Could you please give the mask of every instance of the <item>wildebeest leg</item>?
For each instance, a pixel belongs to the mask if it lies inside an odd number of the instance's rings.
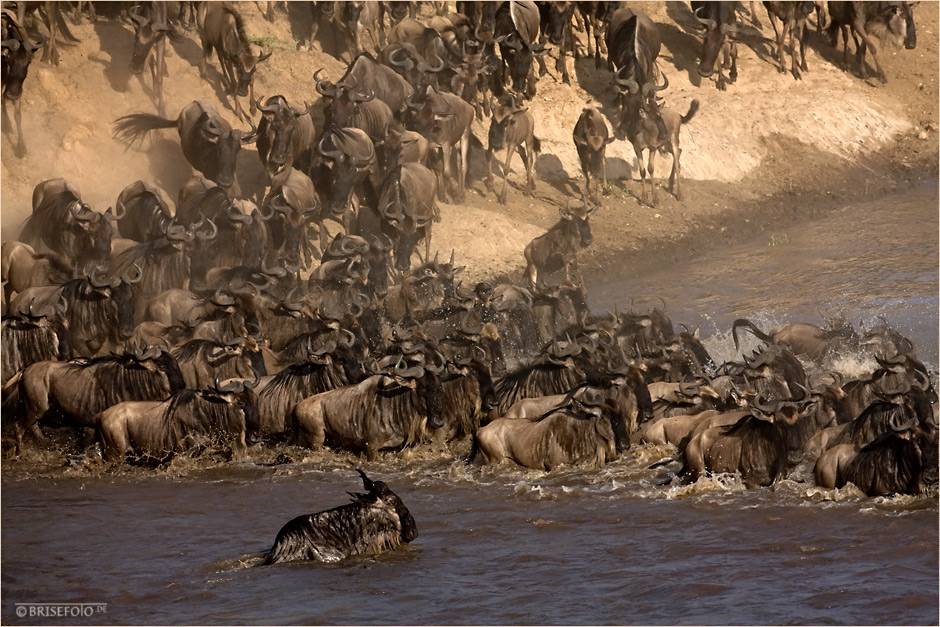
[[[493,153],[493,149],[488,147],[486,154],[487,175],[486,182],[486,190],[492,192],[494,187],[492,167]]]
[[[154,44],[154,48],[151,52],[150,64],[152,73],[154,96],[158,111],[161,116],[165,116],[165,105],[163,95],[163,77],[166,70],[165,57],[165,37],[161,36],[159,40]]]
[[[862,78],[866,78],[865,63],[865,53],[867,48],[870,48],[874,63],[879,77],[883,84],[887,82],[886,76],[877,58],[876,49],[864,29],[864,26],[857,21],[853,26],[853,33],[857,32],[858,36],[861,40],[861,47],[856,41],[857,49],[857,54]]]
[[[730,71],[729,80],[731,83],[735,83],[738,75],[736,62],[738,54],[736,42],[732,40],[729,45],[731,60],[731,66]]]
[[[460,141],[460,161],[458,166],[460,179],[459,182],[460,203],[465,200],[465,195],[467,174],[468,166],[467,159],[470,141],[470,135],[471,133],[469,125],[466,130]]]
[[[539,67],[538,76],[543,76],[548,73],[546,64],[544,59],[544,55],[536,55],[536,59]],[[546,42],[547,36],[543,33],[539,39],[538,44],[543,46]],[[557,71],[557,65],[556,68]]]
[[[785,73],[786,69],[785,64],[785,58],[784,45],[788,31],[786,24],[783,24],[778,33],[775,22],[771,20],[775,27],[775,32],[777,44],[777,52],[779,65],[777,70],[781,73]]]
[[[508,180],[509,170],[511,166],[511,161],[514,150],[512,145],[508,145],[506,149],[506,154],[503,163],[503,174],[504,182],[502,190],[499,197],[499,204],[506,204],[508,187]]]
[[[801,80],[800,68],[797,61],[798,55],[802,47],[802,30],[798,24],[792,22],[790,30],[791,58],[791,73],[796,80]]]
[[[808,67],[805,56],[806,44],[806,22],[804,21],[800,27],[800,40],[801,68],[804,71],[808,71]]]
[[[199,65],[200,76],[205,80],[207,77],[207,65],[211,57],[213,49],[213,46],[209,40],[207,34],[203,32],[201,38],[201,42],[203,49],[203,55]]]
[[[681,201],[681,194],[679,185],[680,167],[680,160],[681,150],[675,141],[672,148],[673,163],[669,182],[670,190],[675,196],[677,200]]]
[[[647,176],[646,168],[643,161],[643,148],[634,142],[634,150],[636,155],[637,161],[641,176],[641,204],[647,204],[646,183],[646,174]]]
[[[16,99],[13,104],[14,110],[14,122],[16,127],[17,139],[16,147],[14,151],[17,157],[21,157],[27,154],[23,132],[21,108],[21,99]],[[6,105],[8,100],[4,99],[3,103],[4,115],[7,115]]]
[[[652,201],[652,206],[655,207],[658,201],[658,197],[657,188],[655,184],[654,171],[654,162],[655,156],[658,150],[654,148],[650,148],[649,153],[648,167]]]
[[[534,192],[534,181],[532,177],[532,172],[535,155],[531,145],[527,143],[527,148],[520,145],[518,149],[521,157],[526,168],[526,189],[525,196],[531,196]]]

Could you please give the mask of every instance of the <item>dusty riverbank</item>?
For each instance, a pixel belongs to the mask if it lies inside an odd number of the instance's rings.
[[[664,44],[659,66],[671,79],[666,104],[684,112],[693,98],[701,100],[700,113],[681,131],[684,201],[678,201],[662,188],[656,209],[638,204],[640,187],[631,145],[615,141],[608,150],[610,183],[602,208],[592,216],[595,244],[582,254],[582,268],[617,272],[696,253],[759,232],[782,237],[789,228],[868,195],[876,195],[938,174],[938,5],[922,4],[915,10],[919,45],[913,51],[882,47],[880,58],[889,82],[865,81],[841,69],[841,54],[811,27],[807,71],[800,82],[778,71],[769,38],[773,31],[760,8],[761,30],[746,18],[740,22],[739,81],[722,93],[695,72],[700,43],[695,21],[685,3],[637,3],[659,24]],[[15,154],[5,121],[2,145],[2,238],[11,240],[28,214],[32,187],[46,178],[63,177],[75,184],[94,209],[105,210],[127,184],[142,178],[163,187],[171,198],[192,172],[182,159],[176,134],[165,130],[142,150],[127,150],[111,138],[111,121],[131,111],[154,111],[148,81],[127,71],[133,37],[132,27],[107,14],[96,23],[71,28],[80,42],[62,47],[59,67],[35,62],[24,91],[24,127],[29,151],[23,157]],[[551,74],[541,78],[531,104],[543,150],[536,163],[537,185],[534,198],[522,196],[520,162],[514,161],[508,205],[500,206],[484,187],[485,163],[482,149],[470,149],[471,191],[464,205],[442,205],[443,222],[435,226],[432,246],[447,254],[454,248],[468,278],[521,277],[523,246],[554,223],[567,198],[579,197],[582,178],[570,133],[583,106],[596,106],[610,119],[614,112],[609,73],[586,59],[571,61],[572,85],[564,85]],[[318,102],[311,75],[320,67],[335,81],[346,65],[327,53],[331,44],[321,37],[310,46],[297,46],[304,33],[303,15],[294,4],[268,24],[255,3],[242,3],[249,34],[275,54],[258,71],[256,95],[284,94],[291,102]],[[198,76],[200,48],[193,32],[171,46],[165,90],[169,118],[194,99],[209,99],[235,124],[235,116],[217,88],[217,61],[210,63],[211,84]],[[239,158],[239,179],[253,192],[263,179],[254,147],[248,145]],[[488,121],[474,123],[474,135],[485,142]],[[668,176],[671,158],[659,157],[657,175]]]

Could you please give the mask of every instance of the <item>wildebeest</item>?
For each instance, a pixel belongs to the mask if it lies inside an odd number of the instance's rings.
[[[283,433],[290,426],[289,418],[295,406],[304,399],[326,391],[337,389],[356,382],[348,379],[344,371],[334,360],[326,349],[318,355],[311,355],[302,363],[292,364],[277,374],[260,389],[258,398],[262,437],[277,436]]]
[[[570,280],[572,271],[577,271],[577,253],[580,249],[588,247],[593,241],[588,217],[597,209],[585,205],[579,209],[573,211],[569,200],[567,206],[560,210],[561,219],[544,234],[533,239],[524,249],[524,254],[527,264],[527,274],[530,289],[535,290],[537,285],[538,272],[553,272],[564,269],[565,280]]]
[[[53,306],[35,310],[32,315],[2,316],[2,339],[0,343],[2,350],[2,373],[0,384],[5,384],[10,378],[30,365],[42,361],[65,361],[71,357],[71,335],[59,312]]]
[[[751,322],[745,319],[738,319],[733,322],[732,331],[736,350],[739,346],[738,329],[746,329],[766,343],[786,343],[796,355],[802,355],[818,363],[828,354],[838,354],[841,350],[852,347],[857,335],[852,327],[841,320],[835,321],[826,328],[807,323],[788,322],[774,328],[768,333],[763,332]]]
[[[360,469],[356,469],[362,478],[366,494],[354,494],[352,503],[315,514],[300,516],[287,523],[278,533],[274,544],[265,556],[262,565],[267,565],[298,560],[314,560],[324,562],[334,562],[359,554],[373,554],[393,549],[416,538],[418,534],[414,519],[401,499],[383,481],[373,481]]]
[[[165,106],[163,92],[163,78],[167,73],[165,60],[166,52],[166,36],[172,29],[169,20],[166,2],[155,1],[133,6],[127,11],[135,30],[135,38],[130,66],[131,71],[135,74],[141,74],[148,62],[152,73],[153,95],[158,111],[161,115],[165,113]]]
[[[43,42],[32,44],[26,31],[20,24],[13,12],[5,8],[0,13],[0,21],[2,21],[2,61],[0,61],[0,79],[2,79],[2,96],[3,116],[7,117],[7,102],[12,101],[14,105],[14,118],[17,130],[17,142],[15,150],[17,156],[24,156],[26,149],[22,126],[21,100],[23,84],[27,75],[32,56],[42,46]]]
[[[364,452],[369,457],[375,457],[379,450],[417,444],[427,439],[432,431],[443,426],[441,382],[439,376],[429,365],[406,368],[396,365],[392,374],[378,374],[352,385],[309,397],[296,406],[293,413],[294,430],[300,442],[316,450],[326,442],[345,448]]]
[[[550,471],[562,464],[588,464],[599,467],[617,458],[619,452],[629,445],[628,434],[622,411],[599,390],[587,387],[578,399],[573,397],[564,405],[533,421],[500,418],[479,429],[475,436],[475,446],[489,465],[509,458],[521,465],[531,468]]]
[[[363,194],[362,188],[365,182],[374,171],[376,164],[376,154],[373,142],[363,130],[355,128],[339,128],[332,126],[323,133],[317,147],[317,152],[321,159],[319,164],[311,169],[311,177],[318,181],[316,191],[320,200],[320,213],[319,218],[321,250],[327,246],[329,235],[322,223],[327,217],[343,225],[344,234],[353,234],[355,214],[352,207],[353,197],[360,198]]]
[[[534,96],[534,83],[531,89],[527,89],[527,81],[534,55],[545,52],[544,46],[537,43],[539,35],[539,10],[535,3],[530,0],[512,0],[501,4],[496,9],[495,38],[500,47],[501,67],[499,78],[499,85],[505,83],[508,68],[511,86],[519,94],[529,97]]]
[[[699,75],[706,78],[712,76],[719,54],[723,53],[723,61],[718,64],[717,89],[726,90],[726,82],[735,83],[737,76],[737,59],[735,2],[707,2],[695,1],[691,3],[694,16],[705,28],[700,64],[697,71]],[[727,81],[723,70],[730,65],[730,73]]]
[[[596,172],[600,171],[603,189],[607,187],[607,171],[606,146],[615,140],[610,136],[605,119],[594,107],[585,107],[576,123],[573,132],[573,140],[575,144],[585,178],[584,198],[598,203],[597,184]]]
[[[294,166],[301,172],[308,171],[316,133],[310,113],[310,105],[303,111],[292,108],[282,95],[271,96],[262,106],[260,97],[256,108],[263,114],[258,126],[258,138],[256,144],[259,156],[266,171],[271,178],[282,171]]]
[[[323,216],[312,181],[306,174],[290,166],[273,177],[270,189],[263,202],[265,210],[272,214],[267,223],[267,231],[270,242],[270,248],[279,252],[282,260],[293,265],[308,267],[313,257],[319,257],[321,251],[312,245],[309,223],[315,221],[319,224],[321,247],[325,245],[327,238],[323,224]],[[328,217],[338,218],[329,213]]]
[[[605,34],[605,39],[608,50],[608,63],[610,68],[616,72],[616,79],[624,84],[630,94],[637,94],[641,92],[645,95],[654,83],[656,70],[656,61],[661,48],[661,40],[656,25],[643,13],[624,6],[613,13],[610,24]]]
[[[254,54],[244,27],[244,20],[232,2],[207,2],[201,4],[197,11],[197,22],[203,49],[203,56],[200,66],[200,73],[204,78],[206,74],[206,66],[214,48],[219,59],[223,76],[223,86],[234,102],[233,107],[236,115],[244,119],[250,119],[242,107],[238,98],[248,96],[251,115],[255,113],[255,104],[253,88],[253,77],[259,63],[267,59],[271,53]]]
[[[51,409],[55,409],[77,426],[95,427],[97,415],[106,408],[123,401],[134,400],[161,400],[185,387],[178,365],[173,357],[159,348],[153,347],[147,350],[89,359],[76,359],[68,362],[48,361],[38,362],[25,369],[19,382],[19,395],[24,407],[24,415],[13,425],[19,451],[22,446],[22,438],[28,428],[41,440],[45,439],[38,426],[40,419]]]
[[[177,360],[181,375],[189,389],[208,389],[216,379],[225,380],[232,378],[248,379],[254,376],[265,376],[266,370],[260,349],[251,341],[246,341],[244,337],[236,337],[220,341],[205,339],[192,339],[173,351],[173,356]]]
[[[540,33],[539,43],[543,46],[546,40],[558,48],[558,59],[556,63],[556,72],[560,73],[565,84],[570,84],[566,61],[566,55],[569,50],[573,52],[574,58],[579,58],[572,30],[573,15],[576,3],[572,1],[550,1],[537,3],[540,14]],[[540,75],[544,75],[546,71],[543,55],[538,55]]]
[[[501,204],[507,203],[508,179],[513,154],[518,150],[526,171],[526,179],[525,196],[530,196],[534,191],[534,184],[532,176],[536,153],[541,150],[540,142],[534,135],[535,118],[529,108],[518,106],[513,97],[505,94],[494,108],[490,124],[486,157],[487,163],[487,189],[492,191],[494,187],[493,183],[492,164],[494,152],[505,148],[506,152],[502,161],[503,187],[498,197]]]
[[[195,101],[183,107],[177,119],[173,120],[145,113],[132,114],[119,118],[115,123],[115,137],[130,144],[140,142],[146,134],[156,129],[176,127],[179,133],[183,154],[192,167],[225,189],[234,185],[237,156],[242,144],[254,142],[257,138],[257,130],[253,124],[250,132],[235,130],[221,117],[213,104],[206,101]]]
[[[818,459],[814,470],[817,484],[825,488],[839,488],[850,481],[871,496],[899,493],[920,494],[931,484],[936,484],[938,475],[936,418],[931,411],[927,416],[912,415],[910,403],[875,403],[863,415],[848,425],[843,431],[857,431],[855,435],[843,433]]]
[[[422,237],[425,241],[424,258],[429,259],[432,224],[434,219],[440,220],[436,202],[437,192],[437,182],[433,172],[420,163],[407,163],[389,172],[379,197],[379,214],[382,220],[382,230],[393,242],[395,268],[405,273],[411,268],[411,258],[416,246]],[[364,229],[364,216],[360,216],[360,229]]]
[[[654,158],[657,152],[672,153],[673,160],[669,183],[670,192],[674,193],[677,200],[681,200],[680,177],[681,168],[680,164],[681,150],[679,143],[681,126],[691,120],[699,108],[699,100],[693,99],[686,114],[682,115],[671,109],[649,100],[642,101],[637,108],[629,106],[622,108],[619,123],[614,130],[620,137],[625,136],[633,146],[641,176],[641,193],[642,203],[647,204],[647,168],[643,162],[643,152],[648,150],[649,183],[652,195],[652,206],[656,205],[658,197],[657,187],[654,182]],[[664,80],[663,86],[653,88],[657,90],[664,89],[669,80]]]
[[[843,63],[847,69],[848,41],[848,32],[850,28],[856,47],[856,55],[861,78],[866,79],[865,53],[870,48],[878,75],[883,83],[887,82],[887,78],[878,60],[871,36],[877,37],[883,41],[892,43],[897,49],[903,44],[906,49],[914,49],[916,45],[916,32],[912,9],[913,5],[907,2],[863,2],[833,1],[829,4],[830,23],[826,31],[834,48],[838,45],[838,36],[841,29],[843,40]]]
[[[172,393],[166,400],[124,401],[105,409],[97,420],[105,458],[113,462],[119,461],[128,453],[158,458],[202,444],[204,439],[219,442],[230,438],[233,458],[237,460],[243,457],[247,447],[246,438],[252,438],[259,430],[257,398],[251,386],[240,381],[219,385],[217,380],[215,387],[207,390],[185,389]]]
[[[86,204],[82,202],[78,190],[62,178],[43,181],[34,188],[32,201],[33,213],[27,220],[20,235],[20,239],[36,248],[42,243],[50,250],[73,260],[79,272],[89,272],[96,268],[105,268],[110,251],[113,228],[111,222],[124,216],[123,212],[112,213],[110,209],[103,214],[94,211]]]
[[[13,241],[3,243],[0,249],[0,278],[4,283],[4,301],[9,306],[12,295],[33,287],[60,285],[73,278],[74,268],[64,256],[53,253],[45,254],[37,254],[31,246],[21,242]]]
[[[126,276],[114,276],[102,271],[96,271],[90,276],[73,279],[60,286],[49,286],[28,288],[16,296],[11,303],[10,313],[29,313],[34,307],[38,308],[63,301],[67,304],[64,315],[73,337],[73,345],[77,355],[88,357],[94,356],[107,342],[113,347],[120,346],[122,341],[130,337],[134,328],[134,283],[140,279],[140,268],[134,268],[133,274]]]
[[[465,200],[466,180],[468,172],[468,156],[472,124],[474,117],[473,107],[456,95],[438,91],[429,85],[425,92],[418,94],[424,101],[407,105],[417,111],[415,129],[426,136],[432,149],[440,148],[440,158],[443,164],[443,179],[439,181],[438,194],[443,201],[445,192],[450,195],[453,201],[460,203]],[[456,176],[453,172],[453,160],[456,160]]]
[[[147,242],[167,234],[168,228],[176,223],[168,201],[163,191],[141,180],[130,184],[121,191],[115,205],[122,208],[124,212],[121,218],[116,223],[121,236],[139,242]]]
[[[807,18],[816,9],[813,1],[765,1],[764,4],[775,33],[780,73],[785,72],[784,42],[789,34],[790,38],[791,56],[791,73],[795,79],[801,79],[800,70],[808,71],[805,55],[805,27]],[[779,18],[781,22],[781,28],[778,30],[775,18]],[[798,50],[802,61],[797,65],[797,54]]]
[[[356,57],[342,77],[337,82],[335,87],[365,96],[371,90],[375,97],[385,102],[395,115],[400,115],[406,108],[406,101],[414,92],[414,87],[391,68],[380,63],[368,53],[362,53]],[[327,92],[332,92],[332,86],[325,82],[320,84]]]
[[[740,472],[743,480],[748,487],[769,486],[782,477],[789,467],[786,432],[790,424],[798,418],[798,408],[795,403],[787,401],[777,401],[773,406],[764,405],[754,409],[732,425],[707,428],[692,436],[683,453],[685,461],[684,473],[689,480],[695,481],[707,472],[728,473]]]

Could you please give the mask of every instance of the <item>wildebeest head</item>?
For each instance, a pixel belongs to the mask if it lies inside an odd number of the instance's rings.
[[[372,141],[364,131],[354,128],[339,128],[333,127],[324,134],[318,145],[318,152],[329,166],[329,199],[324,204],[326,209],[334,216],[341,216],[345,213],[353,187],[366,176],[375,163],[375,150]]]
[[[586,206],[579,211],[573,211],[569,201],[565,209],[560,210],[560,214],[562,221],[570,222],[576,231],[579,244],[581,248],[585,248],[589,246],[593,243],[593,237],[590,226],[589,219],[590,215],[596,210],[596,207],[590,208]]]
[[[76,200],[69,208],[70,224],[78,227],[77,231],[80,235],[80,249],[85,258],[76,260],[80,266],[97,265],[102,266],[106,264],[111,250],[111,241],[113,234],[112,221],[118,220],[124,216],[124,212],[114,213],[110,209],[103,214],[95,212],[86,204]]]
[[[291,155],[291,144],[297,125],[297,119],[310,113],[310,105],[303,111],[295,111],[283,96],[278,95],[270,97],[262,106],[260,97],[256,106],[262,114],[262,119],[259,123],[258,132],[259,141],[258,145],[259,153],[262,149],[262,137],[268,154],[263,155],[270,174],[274,175],[282,171]]]
[[[309,241],[307,227],[308,223],[319,217],[319,202],[311,179],[305,174],[292,167],[281,172],[274,177],[269,191],[263,202],[264,209],[269,212],[268,228],[274,247],[282,251],[283,260],[290,265],[305,265],[303,261],[309,263],[311,250],[319,254]]]
[[[249,47],[245,46],[237,58],[238,62],[236,65],[237,75],[237,94],[244,97],[248,95],[248,89],[253,79],[254,74],[258,64],[271,56],[271,52],[263,53],[256,55],[252,53]]]
[[[87,279],[89,284],[100,297],[106,298],[112,301],[116,312],[116,319],[118,335],[122,339],[130,338],[133,334],[135,327],[135,310],[134,285],[142,279],[142,273],[139,266],[135,266],[136,273],[128,277],[109,277],[99,270]]]
[[[258,409],[258,399],[254,389],[260,381],[260,373],[255,369],[255,377],[253,382],[235,381],[230,381],[223,385],[219,381],[219,376],[217,372],[214,387],[224,401],[230,404],[244,415],[247,440],[252,441],[260,432],[260,417]]]
[[[368,492],[368,496],[381,500],[394,508],[399,520],[401,528],[401,541],[408,543],[414,540],[418,534],[416,523],[403,501],[381,481],[372,481],[362,470],[357,468],[357,471],[362,478],[364,487]]]
[[[324,98],[328,99],[329,103],[324,112],[326,126],[334,125],[340,128],[349,126],[355,109],[360,103],[370,101],[375,98],[375,92],[371,89],[358,89],[354,82],[342,81],[337,85],[324,78],[319,78],[322,68],[313,75],[316,82],[316,89]]]
[[[133,6],[128,11],[128,15],[132,20],[135,31],[135,38],[130,66],[131,71],[136,74],[142,73],[147,59],[155,43],[166,36],[166,33],[172,30],[166,22],[166,10],[162,9],[162,21],[152,9],[149,15],[143,15],[140,6]],[[160,10],[162,3],[153,3],[154,9]]]
[[[900,48],[902,44],[907,49],[914,49],[916,45],[916,33],[912,5],[907,2],[884,2],[876,5],[870,5],[869,10],[880,9],[878,14],[870,17],[866,25],[866,29],[869,33],[892,43],[896,48]]]
[[[201,106],[200,114],[195,120],[181,113],[180,135],[184,154],[193,166],[208,178],[224,188],[229,188],[234,184],[237,157],[242,145],[256,141],[257,137],[257,129],[250,119],[251,131],[234,130],[214,109],[208,110]]]
[[[2,40],[2,70],[3,98],[15,101],[21,97],[23,84],[26,78],[33,53],[43,47],[44,40],[35,44],[31,43],[25,31],[13,20],[12,13],[4,12],[2,19],[6,38]]]
[[[535,44],[539,28],[539,15],[537,7],[531,2],[515,1],[506,3],[497,9],[495,31],[496,40],[499,44],[501,56],[509,70],[514,90],[520,93],[526,93],[526,83],[534,56],[547,52],[543,46]]]
[[[695,18],[706,27],[700,63],[698,70],[699,76],[708,77],[714,73],[714,65],[725,41],[726,37],[731,36],[735,33],[735,20],[734,3],[728,2],[703,2],[698,4],[694,11]]]
[[[554,1],[549,3],[546,9],[548,11],[547,30],[547,34],[550,42],[554,45],[559,46],[563,44],[565,26],[569,23],[572,18],[575,6],[575,2],[565,1]]]

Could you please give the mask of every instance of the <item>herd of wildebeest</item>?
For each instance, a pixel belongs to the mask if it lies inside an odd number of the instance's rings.
[[[678,128],[696,113],[697,100],[684,117],[663,107],[661,97],[669,82],[655,64],[661,42],[650,18],[618,2],[460,2],[417,20],[415,2],[311,2],[314,21],[348,37],[349,70],[335,81],[315,72],[316,104],[293,105],[280,96],[253,99],[252,73],[272,53],[252,51],[238,4],[151,2],[126,7],[136,34],[132,70],[152,69],[155,105],[161,109],[166,37],[183,37],[186,24],[194,19],[207,61],[216,50],[233,110],[251,129],[234,130],[209,101],[194,101],[174,119],[134,112],[115,121],[115,137],[133,144],[155,129],[176,127],[186,161],[199,173],[179,188],[175,209],[166,192],[143,180],[130,183],[106,212],[92,210],[72,183],[56,178],[36,184],[30,216],[17,240],[3,243],[4,313],[2,327],[3,427],[13,456],[31,439],[47,443],[43,428],[80,433],[67,446],[95,446],[112,463],[161,464],[177,454],[222,446],[242,460],[250,445],[345,449],[373,457],[381,451],[472,438],[469,463],[510,461],[545,471],[567,464],[602,465],[640,443],[674,444],[682,461],[681,480],[694,480],[706,473],[739,473],[749,487],[770,485],[800,469],[828,489],[852,482],[869,495],[928,492],[938,482],[936,391],[912,343],[886,323],[865,330],[837,320],[824,327],[791,321],[765,333],[745,319],[734,322],[734,338],[746,331],[759,338],[760,350],[721,364],[714,361],[694,331],[677,329],[663,309],[594,314],[576,265],[577,252],[592,243],[589,215],[597,208],[597,183],[589,175],[602,167],[608,125],[597,109],[586,108],[573,133],[587,178],[582,199],[566,201],[557,224],[525,247],[526,285],[504,281],[464,285],[455,255],[432,254],[431,229],[439,217],[438,200],[464,200],[472,119],[489,116],[488,187],[492,188],[491,153],[504,148],[503,176],[517,148],[527,169],[527,194],[538,141],[526,100],[536,97],[536,80],[549,43],[560,52],[557,70],[567,80],[565,53],[581,54],[575,28],[584,28],[599,71],[608,66],[621,103],[613,131],[642,149],[674,151],[673,190],[678,195]],[[764,2],[777,32],[782,72],[785,35],[790,34],[794,77],[807,17],[820,4],[832,36],[854,34],[862,72],[871,34],[915,45],[911,7],[902,2]],[[705,30],[700,75],[711,76],[720,51],[719,89],[736,80],[736,2],[691,3]],[[17,14],[3,6],[3,96],[18,103],[29,57],[38,47],[27,36],[25,9]],[[234,169],[241,144],[255,142],[270,183],[252,202],[241,191]],[[824,368],[833,355],[866,354],[877,367],[852,381]],[[364,51],[362,29],[379,30],[380,50]],[[61,6],[37,2],[52,25]],[[363,475],[369,503],[384,491]],[[340,226],[332,237],[323,223],[327,218]]]

